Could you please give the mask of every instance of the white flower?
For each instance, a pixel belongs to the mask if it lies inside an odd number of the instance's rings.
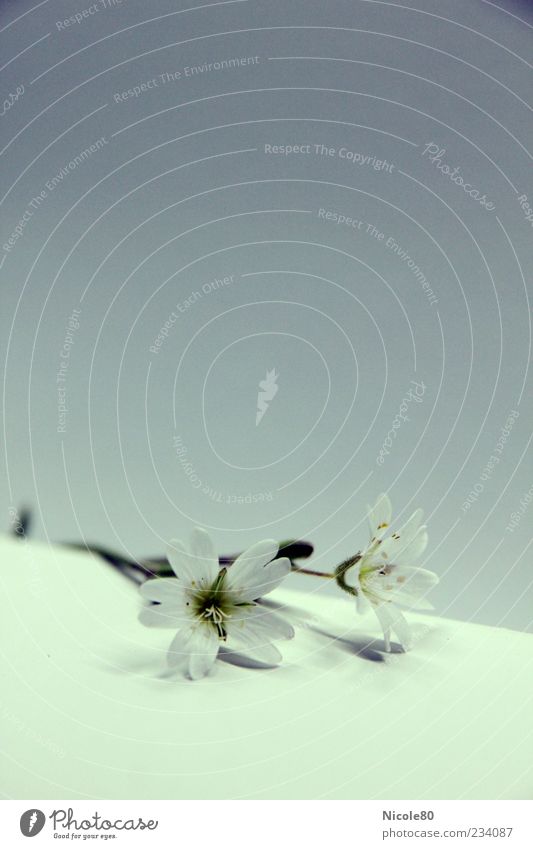
[[[270,639],[291,639],[295,631],[285,620],[256,603],[258,599],[275,589],[291,570],[291,564],[288,558],[275,559],[279,545],[273,540],[265,540],[254,545],[241,554],[229,568],[221,568],[208,532],[196,528],[192,534],[190,552],[180,542],[172,539],[167,552],[168,559],[177,578],[148,579],[140,588],[143,598],[159,604],[145,607],[140,614],[140,621],[147,626],[178,628],[168,652],[168,662],[171,667],[183,666],[192,680],[206,675],[214,664],[220,647],[228,645],[234,650],[244,650],[246,654],[263,663],[276,664],[281,660],[281,655]]]
[[[354,585],[358,612],[364,612],[371,606],[374,610],[383,629],[386,651],[390,651],[390,634],[394,630],[404,650],[410,647],[411,637],[408,623],[396,604],[412,608],[434,609],[424,596],[439,580],[435,573],[408,565],[419,558],[425,549],[428,541],[426,526],[421,524],[423,513],[419,508],[397,532],[387,533],[391,520],[392,507],[389,497],[381,493],[374,507],[369,509],[370,542],[351,571],[357,573]]]

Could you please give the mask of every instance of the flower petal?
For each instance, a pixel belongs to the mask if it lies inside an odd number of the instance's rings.
[[[235,633],[236,637],[244,630],[251,628],[256,635],[262,634],[266,640],[275,639],[290,639],[294,637],[294,628],[281,616],[267,610],[261,605],[256,605],[252,606],[244,606],[240,608],[238,613],[233,614],[227,623],[228,636],[231,639]]]
[[[370,603],[359,587],[357,596],[355,597],[357,613],[361,615],[366,613],[370,607]]]
[[[167,654],[167,662],[170,667],[174,668],[188,661],[189,651],[189,645],[194,633],[194,628],[185,628],[177,631],[169,647]]]
[[[158,602],[179,603],[183,596],[183,587],[177,579],[173,578],[155,578],[145,581],[140,588],[140,592],[143,597],[148,600]]]
[[[239,597],[244,601],[249,601],[256,600],[265,596],[274,590],[287,576],[291,571],[291,561],[287,558],[279,558],[261,567],[257,568],[255,575],[250,575],[248,581],[247,585],[238,590]]]
[[[266,639],[263,633],[251,626],[238,631],[231,632],[231,648],[236,651],[242,651],[248,656],[263,663],[271,665],[277,665],[282,659],[282,655],[276,647]]]
[[[259,542],[245,550],[235,561],[228,570],[226,581],[226,587],[229,589],[243,589],[255,583],[260,570],[276,556],[279,546],[275,540],[268,539]]]
[[[382,493],[378,497],[374,507],[368,507],[368,520],[371,540],[381,538],[391,522],[392,510],[392,506],[389,497],[386,493]]]
[[[143,607],[139,614],[139,619],[140,623],[148,627],[172,628],[175,629],[181,627],[185,624],[190,624],[191,618],[186,613],[182,607],[164,604],[156,604]]]
[[[184,628],[177,632],[168,650],[167,661],[170,667],[174,668],[185,664],[190,677],[194,680],[205,676],[209,671],[215,662],[219,647],[219,641],[214,631],[207,627]]]
[[[206,588],[212,584],[216,577],[218,568],[214,572],[212,562],[209,557],[197,556],[189,553],[185,548],[181,541],[173,539],[167,548],[167,556],[170,564],[177,577],[182,583],[193,587],[199,585]],[[195,546],[199,542],[198,538],[194,535],[194,542]]]
[[[428,534],[425,524],[418,529],[416,534],[408,545],[405,545],[398,553],[394,559],[394,562],[398,565],[408,565],[411,563],[415,562],[421,557],[427,546],[428,540]]]
[[[191,554],[194,559],[202,561],[202,566],[200,570],[206,577],[210,583],[214,582],[219,571],[219,561],[211,538],[206,530],[199,528],[195,528],[192,533],[191,538]]]
[[[171,539],[167,547],[167,558],[177,578],[186,582],[188,571],[184,565],[190,560],[189,555],[184,545],[179,539]]]
[[[264,540],[254,545],[241,554],[229,568],[226,578],[225,587],[227,591],[235,594],[243,600],[248,601],[256,600],[270,592],[288,575],[291,569],[291,564],[289,558],[280,558],[273,560],[278,550],[278,543],[273,540]]]
[[[354,577],[348,583],[356,592],[355,599],[356,609],[358,614],[361,615],[365,614],[370,608],[370,602],[366,597],[362,588],[359,577],[359,568],[362,561],[359,561],[347,574]]]
[[[439,582],[436,574],[427,570],[413,567],[399,566],[387,563],[364,575],[363,583],[363,592],[367,594],[370,600],[376,603],[386,603],[390,601],[412,607],[432,609],[432,605],[424,601],[424,597],[429,590]]]
[[[414,539],[420,528],[424,513],[422,509],[418,507],[399,530],[392,533],[387,540],[387,552],[391,547],[394,542],[400,551]]]
[[[427,546],[428,538],[426,526],[419,526],[413,535],[411,528],[406,535],[403,529],[391,535],[383,541],[376,555],[381,560],[385,562],[393,562],[398,565],[409,564],[416,561],[422,554]]]
[[[394,567],[393,574],[395,582],[395,589],[391,594],[392,599],[396,603],[411,607],[422,609],[433,609],[433,605],[424,598],[427,593],[439,582],[438,576],[431,571],[419,568],[401,567]]]
[[[213,629],[203,628],[196,628],[193,640],[190,644],[189,665],[189,675],[194,681],[207,675],[211,669],[216,659],[220,645],[219,639]]]
[[[408,650],[412,644],[410,627],[407,621],[401,612],[391,604],[378,604],[373,607],[382,627],[384,635],[386,651],[390,651],[390,634],[391,630],[395,632],[403,649]]]

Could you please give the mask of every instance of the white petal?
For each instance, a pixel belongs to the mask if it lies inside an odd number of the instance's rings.
[[[384,634],[386,651],[390,651],[390,630],[394,631],[398,638],[400,643],[405,650],[411,647],[411,633],[409,624],[401,612],[391,604],[379,604],[374,607],[375,612],[381,624]]]
[[[412,595],[418,594],[422,595],[439,583],[439,576],[427,569],[422,569],[418,566],[396,566],[394,570],[394,575],[399,576],[405,576],[406,581],[399,581]],[[398,576],[396,579],[398,583]]]
[[[433,605],[423,597],[439,582],[438,576],[434,573],[428,570],[418,568],[398,567],[393,571],[398,589],[392,595],[394,602],[407,606],[422,609],[433,609]],[[398,578],[405,580],[398,582]]]
[[[394,562],[398,565],[408,565],[414,562],[421,557],[427,546],[428,540],[428,535],[426,526],[421,526],[410,543],[403,548],[394,559]]]
[[[183,587],[177,579],[173,578],[156,578],[145,581],[140,588],[140,592],[143,597],[151,601],[160,602],[179,603],[183,597]]]
[[[279,547],[277,541],[268,539],[257,543],[246,550],[238,557],[228,570],[226,581],[226,587],[229,589],[243,589],[254,584],[256,580],[256,576],[259,570],[272,560],[276,556]]]
[[[152,627],[171,628],[176,629],[190,622],[191,618],[186,614],[185,610],[181,607],[163,604],[156,604],[143,607],[139,614],[139,619],[140,623],[148,627]]]
[[[384,533],[390,524],[392,513],[392,506],[389,497],[386,493],[382,493],[378,497],[374,507],[368,507],[368,520],[371,540],[382,537]]]
[[[404,650],[409,650],[412,646],[412,639],[410,626],[401,611],[394,607],[391,612],[394,619],[392,626],[392,629],[396,634]]]
[[[187,551],[182,543],[178,540],[171,540],[167,550],[167,556],[173,570],[180,581],[184,584],[192,587],[197,586],[207,587],[211,585],[215,579],[218,572],[218,568],[214,572],[212,561],[208,558],[194,556]]]
[[[416,561],[422,554],[427,546],[428,536],[426,526],[419,526],[413,534],[413,526],[408,528],[407,535],[403,529],[391,535],[383,541],[376,556],[383,561],[394,563],[399,565],[408,564]]]
[[[363,592],[359,589],[356,597],[355,597],[357,613],[361,615],[366,613],[370,609],[370,604],[368,600],[365,596]]]
[[[241,630],[232,632],[230,637],[231,643],[230,648],[240,652],[241,650],[248,656],[261,662],[272,665],[276,665],[282,660],[282,656],[278,649],[266,639],[263,634],[255,630],[253,626],[250,626]]]
[[[407,599],[402,596],[397,596],[399,597],[395,599],[395,603],[400,605],[409,609],[422,610],[431,611],[435,609],[434,605],[428,600],[424,598],[419,598],[415,600],[411,599]]]
[[[208,673],[216,659],[219,647],[219,641],[214,631],[207,627],[196,627],[181,630],[177,632],[169,648],[167,658],[169,666],[176,667],[186,664],[190,678],[195,679],[203,677]]]
[[[370,604],[363,591],[359,578],[359,572],[358,570],[362,561],[360,561],[354,568],[350,570],[348,574],[352,574],[355,576],[349,584],[351,586],[356,590],[357,594],[355,597],[355,601],[357,613],[361,615],[366,613],[369,610]]]
[[[191,538],[191,552],[193,559],[202,561],[200,571],[205,574],[210,583],[214,582],[219,570],[219,561],[210,536],[204,529],[199,528],[195,528],[192,533]]]
[[[270,612],[260,605],[246,607],[242,607],[227,620],[228,637],[231,639],[235,633],[236,637],[245,630],[251,628],[256,635],[262,634],[266,641],[273,639],[290,639],[294,637],[294,628],[280,615]]]
[[[385,642],[385,650],[390,653],[390,639],[391,627],[390,618],[388,615],[388,605],[384,604],[380,605],[374,606],[374,610],[382,628]]]
[[[226,577],[225,588],[242,601],[253,601],[273,591],[291,571],[291,564],[289,558],[279,558],[275,560],[271,560],[278,548],[277,543],[269,540],[257,544],[242,554],[229,569]]]
[[[401,551],[408,545],[409,545],[416,536],[420,528],[423,516],[423,510],[418,507],[400,529],[394,532],[386,539],[386,548],[391,560],[394,555],[390,554],[390,550]]]
[[[267,564],[258,572],[256,578],[256,583],[251,585],[244,591],[245,595],[248,599],[255,600],[265,596],[278,587],[291,571],[291,561],[287,558],[279,558]]]
[[[179,666],[188,661],[189,651],[189,644],[192,639],[194,631],[192,628],[185,628],[177,631],[169,647],[167,655],[167,662],[169,666],[173,668]]]
[[[364,577],[364,591],[370,599],[379,602],[391,602],[399,603],[412,607],[418,607],[432,609],[424,599],[425,594],[438,582],[438,577],[432,572],[419,568],[400,566],[386,563]]]
[[[190,645],[189,664],[189,675],[194,680],[201,678],[208,674],[216,659],[219,650],[220,642],[214,630],[206,628],[197,628],[194,635],[193,641]]]
[[[189,554],[184,545],[180,540],[172,539],[167,546],[167,558],[176,576],[179,580],[186,581],[187,579],[188,571],[186,565],[190,560]]]

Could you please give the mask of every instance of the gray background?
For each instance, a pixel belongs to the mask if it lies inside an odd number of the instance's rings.
[[[2,117],[2,247],[38,192],[46,192],[14,246],[0,251],[4,436],[1,507],[7,531],[10,509],[28,503],[36,513],[34,532],[40,539],[97,541],[136,556],[161,552],[169,536],[186,536],[194,523],[211,529],[221,551],[233,551],[266,536],[310,538],[316,545],[316,567],[327,569],[366,543],[366,504],[388,489],[401,522],[419,505],[426,509],[431,541],[423,563],[442,577],[432,599],[442,615],[531,631],[531,467],[530,286],[532,229],[517,199],[525,193],[533,206],[528,143],[531,136],[531,6],[512,2],[327,2],[274,0],[197,4],[124,0],[114,5],[48,1],[39,3],[5,2],[1,5],[2,99],[25,87]],[[438,170],[423,151],[430,142],[445,150],[442,159],[496,206],[490,212]],[[81,309],[65,371],[65,432],[58,432],[58,374],[70,315]],[[258,427],[255,423],[258,382],[276,368],[278,391]],[[425,386],[420,402],[411,399],[382,465],[376,460],[413,381]],[[259,57],[255,63],[185,76],[185,68],[237,57]],[[406,262],[386,246],[392,237],[424,273],[437,300],[431,300]],[[182,310],[156,355],[149,350],[177,303]],[[342,148],[392,165],[379,169],[338,156]],[[359,220],[358,230],[319,217],[320,208]],[[310,153],[265,154],[265,145],[310,145]],[[498,456],[495,447],[512,410],[518,414]],[[103,136],[102,149],[69,168],[75,157]],[[158,84],[122,101],[117,95],[155,78]],[[64,29],[57,23],[86,9],[88,16]],[[204,292],[203,285],[233,275],[232,283]],[[45,185],[63,169],[64,177],[51,192]],[[333,156],[315,154],[314,144],[333,149]]]

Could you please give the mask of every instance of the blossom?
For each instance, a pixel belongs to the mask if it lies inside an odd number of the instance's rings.
[[[421,524],[423,513],[421,509],[416,510],[402,527],[396,532],[388,532],[391,520],[392,509],[389,497],[382,493],[373,508],[369,508],[370,541],[367,547],[357,558],[350,572],[355,572],[355,583],[350,584],[355,592],[358,612],[362,613],[371,608],[375,611],[383,630],[386,651],[390,651],[390,635],[393,630],[405,651],[411,646],[410,626],[397,605],[421,609],[433,609],[433,605],[425,599],[425,595],[438,581],[438,576],[430,571],[408,565],[419,558],[425,550],[428,540],[426,526]]]
[[[197,528],[193,532],[189,551],[177,540],[172,540],[168,548],[167,557],[176,577],[150,579],[141,586],[140,591],[145,599],[158,604],[144,607],[140,614],[140,621],[147,626],[176,628],[177,632],[168,650],[169,667],[183,666],[191,679],[203,678],[211,669],[221,648],[229,644],[232,650],[243,651],[256,660],[271,665],[278,663],[282,656],[270,640],[293,638],[294,630],[283,618],[269,611],[257,603],[258,599],[276,588],[291,570],[290,560],[284,557],[275,559],[279,544],[269,539],[257,543],[238,556],[231,566],[221,568],[210,537],[206,531]]]

